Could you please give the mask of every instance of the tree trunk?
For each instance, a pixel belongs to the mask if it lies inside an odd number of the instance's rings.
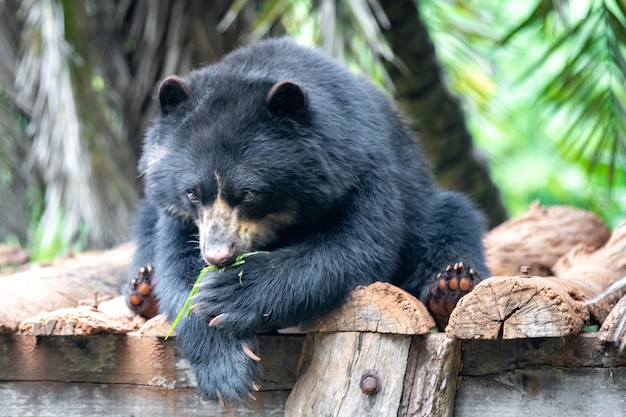
[[[493,227],[505,220],[508,216],[501,202],[500,193],[489,177],[488,170],[484,163],[477,158],[472,139],[465,122],[465,118],[457,98],[450,93],[444,83],[442,71],[438,63],[434,46],[422,21],[414,0],[379,0],[390,22],[390,27],[385,32],[385,36],[399,63],[389,63],[386,68],[397,90],[397,97],[405,113],[416,122],[416,129],[420,135],[421,143],[430,161],[437,180],[445,188],[461,191],[472,197],[487,215],[489,226]]]

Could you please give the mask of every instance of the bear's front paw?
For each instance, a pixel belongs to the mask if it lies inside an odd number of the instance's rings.
[[[263,300],[262,290],[256,286],[250,276],[243,275],[243,280],[240,273],[234,273],[230,270],[205,275],[194,301],[193,312],[203,318],[209,320],[209,326],[217,328],[228,333],[236,335],[251,334],[260,329],[264,320],[271,315],[271,311],[265,313],[261,312]]]
[[[214,355],[205,362],[200,363],[195,366],[197,385],[198,389],[206,400],[218,401],[221,405],[242,403],[246,403],[255,400],[254,392],[260,391],[256,383],[260,378],[260,368],[257,362],[261,359],[253,351],[251,346],[257,347],[254,341],[243,341],[232,349],[226,346],[219,346],[222,350]]]
[[[436,284],[430,288],[426,304],[441,331],[446,328],[451,313],[461,297],[473,290],[475,283],[479,281],[478,272],[460,262],[452,266],[448,266],[445,271],[437,275]]]
[[[136,276],[131,279],[130,286],[130,292],[127,298],[127,304],[132,311],[137,314],[147,318],[152,318],[158,314],[158,304],[154,294],[154,288],[155,282],[153,269],[151,265],[148,265],[140,268]]]

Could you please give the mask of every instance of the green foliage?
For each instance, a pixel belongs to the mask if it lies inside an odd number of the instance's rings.
[[[380,5],[377,0],[265,0],[255,18],[249,40],[255,40],[267,35],[277,22],[281,23],[290,35],[304,44],[318,45],[335,57],[343,61],[357,71],[364,71],[382,85],[393,87],[382,64],[382,60],[393,60],[393,53],[382,32],[383,28],[389,28],[389,23]],[[221,30],[225,30],[242,10],[248,0],[234,0],[229,10],[217,27]]]
[[[450,86],[462,97],[476,142],[491,160],[491,176],[502,191],[505,204],[512,215],[522,213],[535,198],[546,204],[567,204],[592,210],[600,214],[613,226],[623,219],[626,202],[626,71],[626,13],[622,4],[611,0],[504,2],[484,0],[440,2],[425,0],[419,4],[435,40],[439,57],[449,73]]]

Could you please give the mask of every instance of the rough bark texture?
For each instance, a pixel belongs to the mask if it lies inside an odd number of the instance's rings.
[[[563,290],[560,286],[540,281],[539,278],[493,277],[482,282],[469,294],[461,299],[450,318],[446,333],[452,337],[464,339],[480,338],[485,339],[507,339],[531,337],[561,337],[580,333],[589,317],[583,303],[572,298],[568,292]]]
[[[425,334],[435,327],[434,321],[423,304],[410,294],[390,284],[380,282],[367,286],[360,286],[353,291],[343,306],[327,315],[311,323],[301,326],[305,332],[329,332],[344,331],[401,334]]]
[[[619,346],[620,351],[624,352],[626,348],[626,296],[623,296],[610,312],[599,331],[598,336],[598,341],[603,347],[610,348]]]
[[[534,223],[531,216],[520,223],[537,231],[533,239],[537,245],[544,248],[543,252],[534,250],[524,252],[526,243],[520,245],[519,252],[511,249],[511,253],[518,253],[536,264],[544,262],[546,269],[554,272],[558,276],[546,277],[493,277],[482,282],[469,294],[461,300],[452,314],[447,331],[450,335],[460,338],[483,338],[558,337],[580,333],[586,323],[603,322],[618,299],[626,293],[626,288],[616,289],[602,299],[587,306],[583,303],[596,297],[612,284],[626,275],[626,223],[617,228],[603,247],[591,252],[586,245],[578,243],[553,264],[545,260],[555,258],[544,254],[564,251],[563,243],[575,244],[571,237],[577,238],[586,230],[590,236],[602,227],[595,226],[594,217],[584,216],[589,222],[584,222],[578,212],[569,210],[561,213],[562,217],[558,223],[547,229],[535,227],[545,225],[546,218],[542,216]],[[560,223],[568,225],[573,219],[578,219],[581,228],[560,227]]]
[[[536,276],[547,276],[554,275],[553,267],[561,257],[573,248],[579,245],[584,245],[591,251],[595,250],[602,246],[610,237],[610,232],[604,222],[594,213],[565,206],[556,206],[546,207],[534,202],[527,212],[496,227],[487,234],[484,240],[485,251],[488,265],[493,275],[506,276],[514,276],[520,274],[520,266],[529,266],[530,274]]]
[[[385,36],[400,63],[389,63],[387,69],[397,91],[397,97],[404,112],[415,122],[422,144],[440,184],[447,189],[459,190],[472,196],[485,212],[491,227],[500,223],[508,217],[502,204],[499,191],[490,178],[485,164],[476,157],[477,152],[474,148],[471,135],[467,128],[459,100],[450,93],[445,85],[442,71],[438,63],[434,46],[422,21],[415,1],[383,0],[379,1],[390,21],[390,27],[385,32]]]
[[[398,417],[421,416],[428,416],[449,417],[453,416],[458,374],[461,365],[460,356],[461,345],[460,341],[449,338],[441,334],[425,336],[414,336],[409,353],[409,360],[405,377],[403,394]]]
[[[95,334],[125,334],[137,329],[138,327],[132,318],[114,317],[108,315],[92,307],[82,306],[84,307],[77,307],[60,309],[49,313],[40,313],[21,322],[19,330],[22,335],[41,336],[61,335],[65,336]]]
[[[100,299],[120,295],[122,284],[126,282],[133,246],[128,243],[113,250],[100,252],[89,252],[55,262],[47,266],[32,264],[17,271],[0,277],[0,333],[11,333],[16,331],[20,322],[41,312],[52,311],[60,308],[77,306],[81,300],[93,300],[95,291]]]
[[[300,362],[298,379],[286,404],[285,417],[311,416],[391,416],[396,414],[399,408],[403,385],[403,377],[406,370],[411,337],[407,335],[395,335],[374,333],[344,332],[312,333],[307,336],[305,343],[310,345],[303,349],[303,357]],[[362,387],[364,378],[373,378],[376,382],[375,392],[368,394]]]

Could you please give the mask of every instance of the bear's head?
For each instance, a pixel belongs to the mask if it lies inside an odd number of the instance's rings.
[[[289,80],[269,81],[262,79],[248,79],[203,71],[184,78],[169,77],[160,84],[157,95],[160,112],[147,134],[139,169],[145,179],[147,195],[162,211],[183,221],[196,223],[202,256],[208,264],[228,265],[240,254],[253,250],[269,249],[294,236],[302,236],[305,229],[314,229],[331,221],[348,187],[332,164],[336,156],[325,150],[323,135],[314,128],[315,112],[311,111],[307,92],[299,83]]]

